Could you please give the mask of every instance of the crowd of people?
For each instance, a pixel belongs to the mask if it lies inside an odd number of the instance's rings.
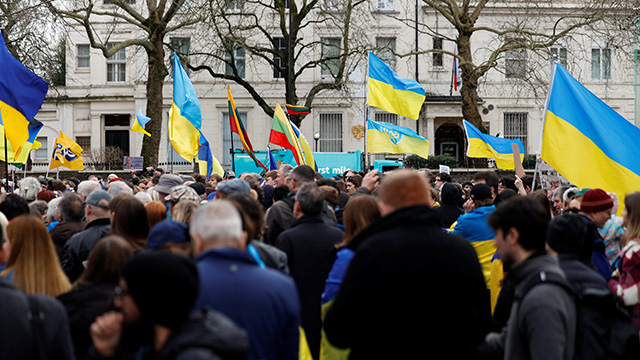
[[[8,359],[371,359],[396,358],[505,359],[551,359],[640,357],[640,192],[626,194],[619,218],[617,196],[603,189],[535,188],[532,176],[499,178],[494,171],[478,171],[471,181],[456,181],[450,174],[419,170],[397,170],[386,173],[349,171],[327,179],[308,166],[282,165],[276,171],[209,176],[171,174],[152,168],[136,173],[64,180],[29,177],[19,180],[15,190],[0,195],[0,320],[0,353]],[[599,298],[598,308],[586,310],[585,294]],[[585,341],[596,326],[602,341]],[[610,321],[594,320],[584,314],[590,311]]]

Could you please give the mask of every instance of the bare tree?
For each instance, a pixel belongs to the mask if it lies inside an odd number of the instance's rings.
[[[51,85],[64,85],[64,43],[62,26],[54,21],[53,15],[37,0],[2,0],[0,4],[0,26],[4,31],[4,39],[8,49],[12,55],[27,67],[42,77]]]
[[[92,0],[79,0],[71,1],[73,8],[67,8],[51,0],[42,0],[52,13],[81,25],[85,30],[92,47],[101,50],[105,57],[110,57],[126,47],[138,47],[146,51],[148,66],[146,86],[147,102],[146,114],[152,119],[144,128],[152,135],[143,139],[142,154],[146,165],[157,165],[161,133],[164,80],[169,73],[165,61],[165,38],[169,34],[199,22],[201,11],[196,0],[148,0],[142,4],[129,0],[116,0],[102,1],[98,4]],[[131,29],[129,38],[112,46],[108,46],[112,34],[124,27]]]
[[[304,99],[304,106],[311,107],[317,94],[326,91],[348,92],[346,86],[350,76],[369,47],[365,33],[363,17],[367,15],[366,0],[322,1],[317,0],[305,1],[261,0],[210,0],[204,32],[210,35],[209,42],[203,45],[201,51],[192,53],[190,68],[194,70],[206,70],[213,78],[231,80],[243,87],[270,117],[274,114],[273,104],[269,104],[257,86],[272,81],[271,72],[254,74],[258,80],[250,82],[245,77],[245,64],[239,58],[252,59],[252,63],[259,63],[263,70],[267,68],[273,69],[273,77],[284,79],[284,94],[287,103],[298,104],[299,99]],[[317,68],[323,69],[323,80],[304,89],[305,94],[301,94],[299,83],[303,76]],[[328,31],[326,37],[319,37],[310,31],[319,24],[323,24]],[[303,117],[292,117],[295,123],[299,126]]]
[[[518,55],[526,51],[543,54],[548,58],[550,47],[558,42],[587,27],[592,28],[616,15],[625,12],[628,5],[626,1],[618,0],[603,1],[595,0],[587,0],[579,2],[565,1],[561,4],[544,1],[533,1],[527,0],[498,2],[490,0],[421,0],[425,5],[446,21],[448,26],[455,30],[456,36],[452,38],[439,29],[430,27],[426,24],[419,24],[425,33],[455,42],[458,49],[458,54],[443,50],[433,49],[427,52],[439,52],[459,57],[462,82],[460,93],[462,98],[462,116],[480,129],[486,130],[478,109],[478,91],[479,81],[492,69],[509,72],[509,77],[514,77],[523,82],[530,82],[536,79],[536,74],[517,63]],[[480,21],[483,17],[488,17],[494,5],[510,15],[504,16],[499,23],[491,23]],[[497,65],[508,55],[516,58],[509,68],[501,68]],[[485,44],[473,43],[479,33],[487,34],[491,41]],[[415,20],[401,19],[405,22],[415,24]]]

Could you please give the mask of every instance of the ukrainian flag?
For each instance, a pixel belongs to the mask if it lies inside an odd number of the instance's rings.
[[[35,139],[43,126],[43,125],[39,120],[33,119],[29,122],[28,131],[29,136],[27,140],[15,153],[10,142],[7,142],[7,155],[9,163],[18,164],[25,164],[28,160],[30,151],[39,148],[43,145]],[[0,160],[5,161],[4,142],[0,140]],[[2,139],[4,135],[4,127],[0,116],[0,139]]]
[[[56,141],[50,164],[50,170],[63,166],[71,170],[83,170],[83,162],[82,153],[83,149],[74,141],[61,131],[60,132],[60,137],[56,138]]]
[[[176,53],[174,53],[174,81],[173,85],[174,89],[172,105],[169,114],[169,138],[173,147],[178,154],[185,159],[191,161],[196,157],[199,147],[200,132],[202,120],[200,106],[196,92],[187,74],[182,67]]]
[[[429,140],[418,135],[416,132],[404,127],[382,122],[376,122],[369,119],[367,129],[367,139],[366,143],[368,152],[375,153],[392,153],[396,154],[409,153],[413,153],[426,159],[428,156],[430,144]]]
[[[199,167],[199,173],[208,177],[213,173],[223,176],[224,175],[224,171],[218,160],[213,156],[210,147],[209,143],[202,133],[200,134],[198,155],[197,159]]]
[[[368,102],[370,106],[374,106],[386,111],[417,120],[419,116],[420,110],[426,98],[426,94],[424,90],[417,81],[410,79],[399,77],[387,64],[370,52],[369,57]]]
[[[520,162],[523,162],[525,149],[520,139],[513,140],[495,137],[490,135],[484,134],[472,124],[464,119],[463,121],[468,142],[467,157],[476,158],[494,158],[496,161],[496,166],[500,169],[512,170],[515,169],[512,144],[517,144],[520,152]]]
[[[624,209],[623,199],[626,193],[640,190],[640,140],[640,129],[618,114],[571,76],[560,64],[556,62],[551,82],[543,129],[541,157],[572,183],[581,188],[601,188],[609,192],[616,192],[621,203],[620,210]]]
[[[131,128],[132,131],[142,133],[150,137],[151,135],[150,133],[145,130],[144,126],[151,120],[150,118],[143,115],[142,110],[140,108],[136,115],[136,117],[133,124]]]
[[[16,149],[16,153],[26,151],[19,157],[23,159],[25,152],[28,156],[26,143],[30,141],[29,124],[41,107],[48,89],[48,84],[41,78],[27,68],[11,55],[6,46],[3,30],[0,34],[0,67],[2,71],[0,78],[0,110],[1,124],[12,149]]]

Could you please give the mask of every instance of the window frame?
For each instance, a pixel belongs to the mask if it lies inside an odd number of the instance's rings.
[[[528,124],[529,126],[528,117],[528,112],[504,112],[503,115],[503,137],[507,139],[521,139],[525,149],[525,153],[527,153],[528,135]],[[516,122],[520,122],[520,124],[516,124]],[[513,122],[510,124],[508,123]],[[516,133],[519,132],[520,134]]]
[[[318,119],[319,123],[319,128],[320,138],[318,142],[318,148],[319,152],[343,152],[344,147],[343,130],[344,125],[343,112],[321,112]],[[333,121],[339,122],[339,125],[330,125],[328,122]],[[333,129],[330,128],[333,126]]]
[[[240,78],[245,79],[246,77],[246,50],[245,48],[235,43],[231,45],[232,51],[225,51],[225,74],[228,76],[235,76],[231,63],[232,61],[237,71]]]
[[[338,55],[342,54],[342,45],[340,37],[321,37],[321,59],[323,59],[321,66],[321,74],[322,78],[329,77],[335,78],[340,66],[340,58],[325,60],[325,55],[328,57],[336,56],[332,53],[328,53],[329,49],[337,50],[336,54]],[[338,46],[330,43],[334,42],[338,44]],[[334,75],[333,70],[336,70]]]
[[[90,69],[91,52],[91,48],[90,44],[76,44],[76,56],[77,60],[76,64],[76,68],[80,70],[85,70]],[[86,62],[86,66],[81,66],[81,60],[85,60]],[[86,54],[81,54],[81,48],[82,46],[82,49],[86,49]]]
[[[273,63],[274,61],[273,74],[273,79],[284,79],[286,71],[287,71],[286,67],[286,63],[285,59],[274,54]],[[287,40],[283,37],[274,37],[274,41],[276,42],[277,47],[283,55],[287,56]]]
[[[591,49],[591,79],[598,81],[607,81],[612,79],[611,62],[611,57],[612,53],[610,48],[605,45],[601,46],[594,44]],[[597,77],[594,71],[596,62],[598,65],[598,72]],[[594,53],[596,50],[598,53],[597,57],[598,58],[594,59]],[[606,57],[603,56],[603,53],[607,53]]]
[[[376,44],[377,52],[376,56],[385,62],[392,70],[396,71],[397,60],[394,54],[396,47],[397,40],[396,37],[376,37]]]
[[[505,79],[524,79],[527,77],[528,67],[528,56],[526,48],[520,48],[516,49],[505,51]]]
[[[126,47],[117,52],[113,55],[106,59],[107,69],[107,82],[112,83],[121,83],[126,82]],[[110,49],[116,45],[116,43],[107,43],[107,49]],[[110,78],[110,74],[112,74],[111,81]],[[120,59],[117,57],[121,57]]]
[[[443,62],[444,54],[441,52],[434,52],[432,55],[432,66],[435,68],[443,68]],[[443,48],[444,38],[440,37],[432,37],[432,49],[435,50],[443,50]]]

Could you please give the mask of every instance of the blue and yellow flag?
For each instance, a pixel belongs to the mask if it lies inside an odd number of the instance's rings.
[[[221,176],[224,176],[224,171],[222,167],[216,158],[212,154],[209,143],[202,133],[200,134],[198,156],[197,160],[199,167],[199,173],[208,177],[213,173],[215,173]]]
[[[467,157],[476,158],[494,158],[496,161],[496,166],[500,169],[513,170],[515,167],[512,144],[517,144],[520,152],[520,161],[523,162],[525,149],[520,139],[511,140],[484,134],[472,124],[464,119],[463,122],[468,141]]]
[[[298,139],[303,152],[306,164],[314,168],[315,171],[319,170],[317,164],[315,161],[314,156],[308,143],[306,139],[302,133],[296,125],[292,122],[290,122],[293,130]]]
[[[430,144],[429,140],[420,136],[414,131],[407,128],[383,122],[376,122],[369,119],[367,129],[367,151],[373,153],[392,153],[396,154],[407,153],[413,153],[426,159],[428,156]]]
[[[3,30],[0,34],[0,68],[2,72],[0,79],[0,110],[2,123],[8,142],[11,143],[11,148],[17,151],[29,151],[20,149],[30,138],[29,128],[30,122],[38,112],[45,98],[49,85],[41,78],[27,68],[11,55],[6,46]]]
[[[600,188],[608,192],[615,192],[621,203],[619,209],[620,213],[624,208],[623,202],[626,193],[638,191],[640,187],[640,129],[618,114],[571,76],[560,64],[556,62],[551,82],[543,129],[541,157],[570,182],[581,188]]]
[[[29,123],[28,130],[29,137],[25,143],[14,153],[11,143],[7,141],[7,152],[8,162],[15,164],[25,164],[28,160],[30,151],[40,148],[43,145],[35,139],[44,125],[39,121],[33,118]],[[5,161],[4,142],[0,140],[0,160]],[[4,135],[4,127],[0,116],[0,139],[2,139]]]
[[[134,122],[131,128],[132,131],[142,133],[150,137],[151,135],[150,133],[145,130],[144,126],[151,120],[150,118],[143,115],[142,110],[143,109],[139,109],[134,120]]]
[[[50,164],[50,170],[63,166],[71,170],[83,170],[83,162],[82,153],[83,149],[74,141],[61,131],[60,132],[60,137],[56,138],[55,144]]]
[[[417,120],[419,116],[420,110],[426,98],[426,93],[419,83],[415,80],[399,77],[389,66],[371,52],[370,51],[369,56],[368,102],[370,106],[374,106],[386,111],[413,119]]]
[[[202,122],[200,106],[196,92],[187,74],[181,65],[177,54],[174,52],[174,81],[173,85],[174,89],[172,105],[169,114],[169,138],[173,147],[177,153],[187,161],[192,161],[198,153],[201,124]]]

